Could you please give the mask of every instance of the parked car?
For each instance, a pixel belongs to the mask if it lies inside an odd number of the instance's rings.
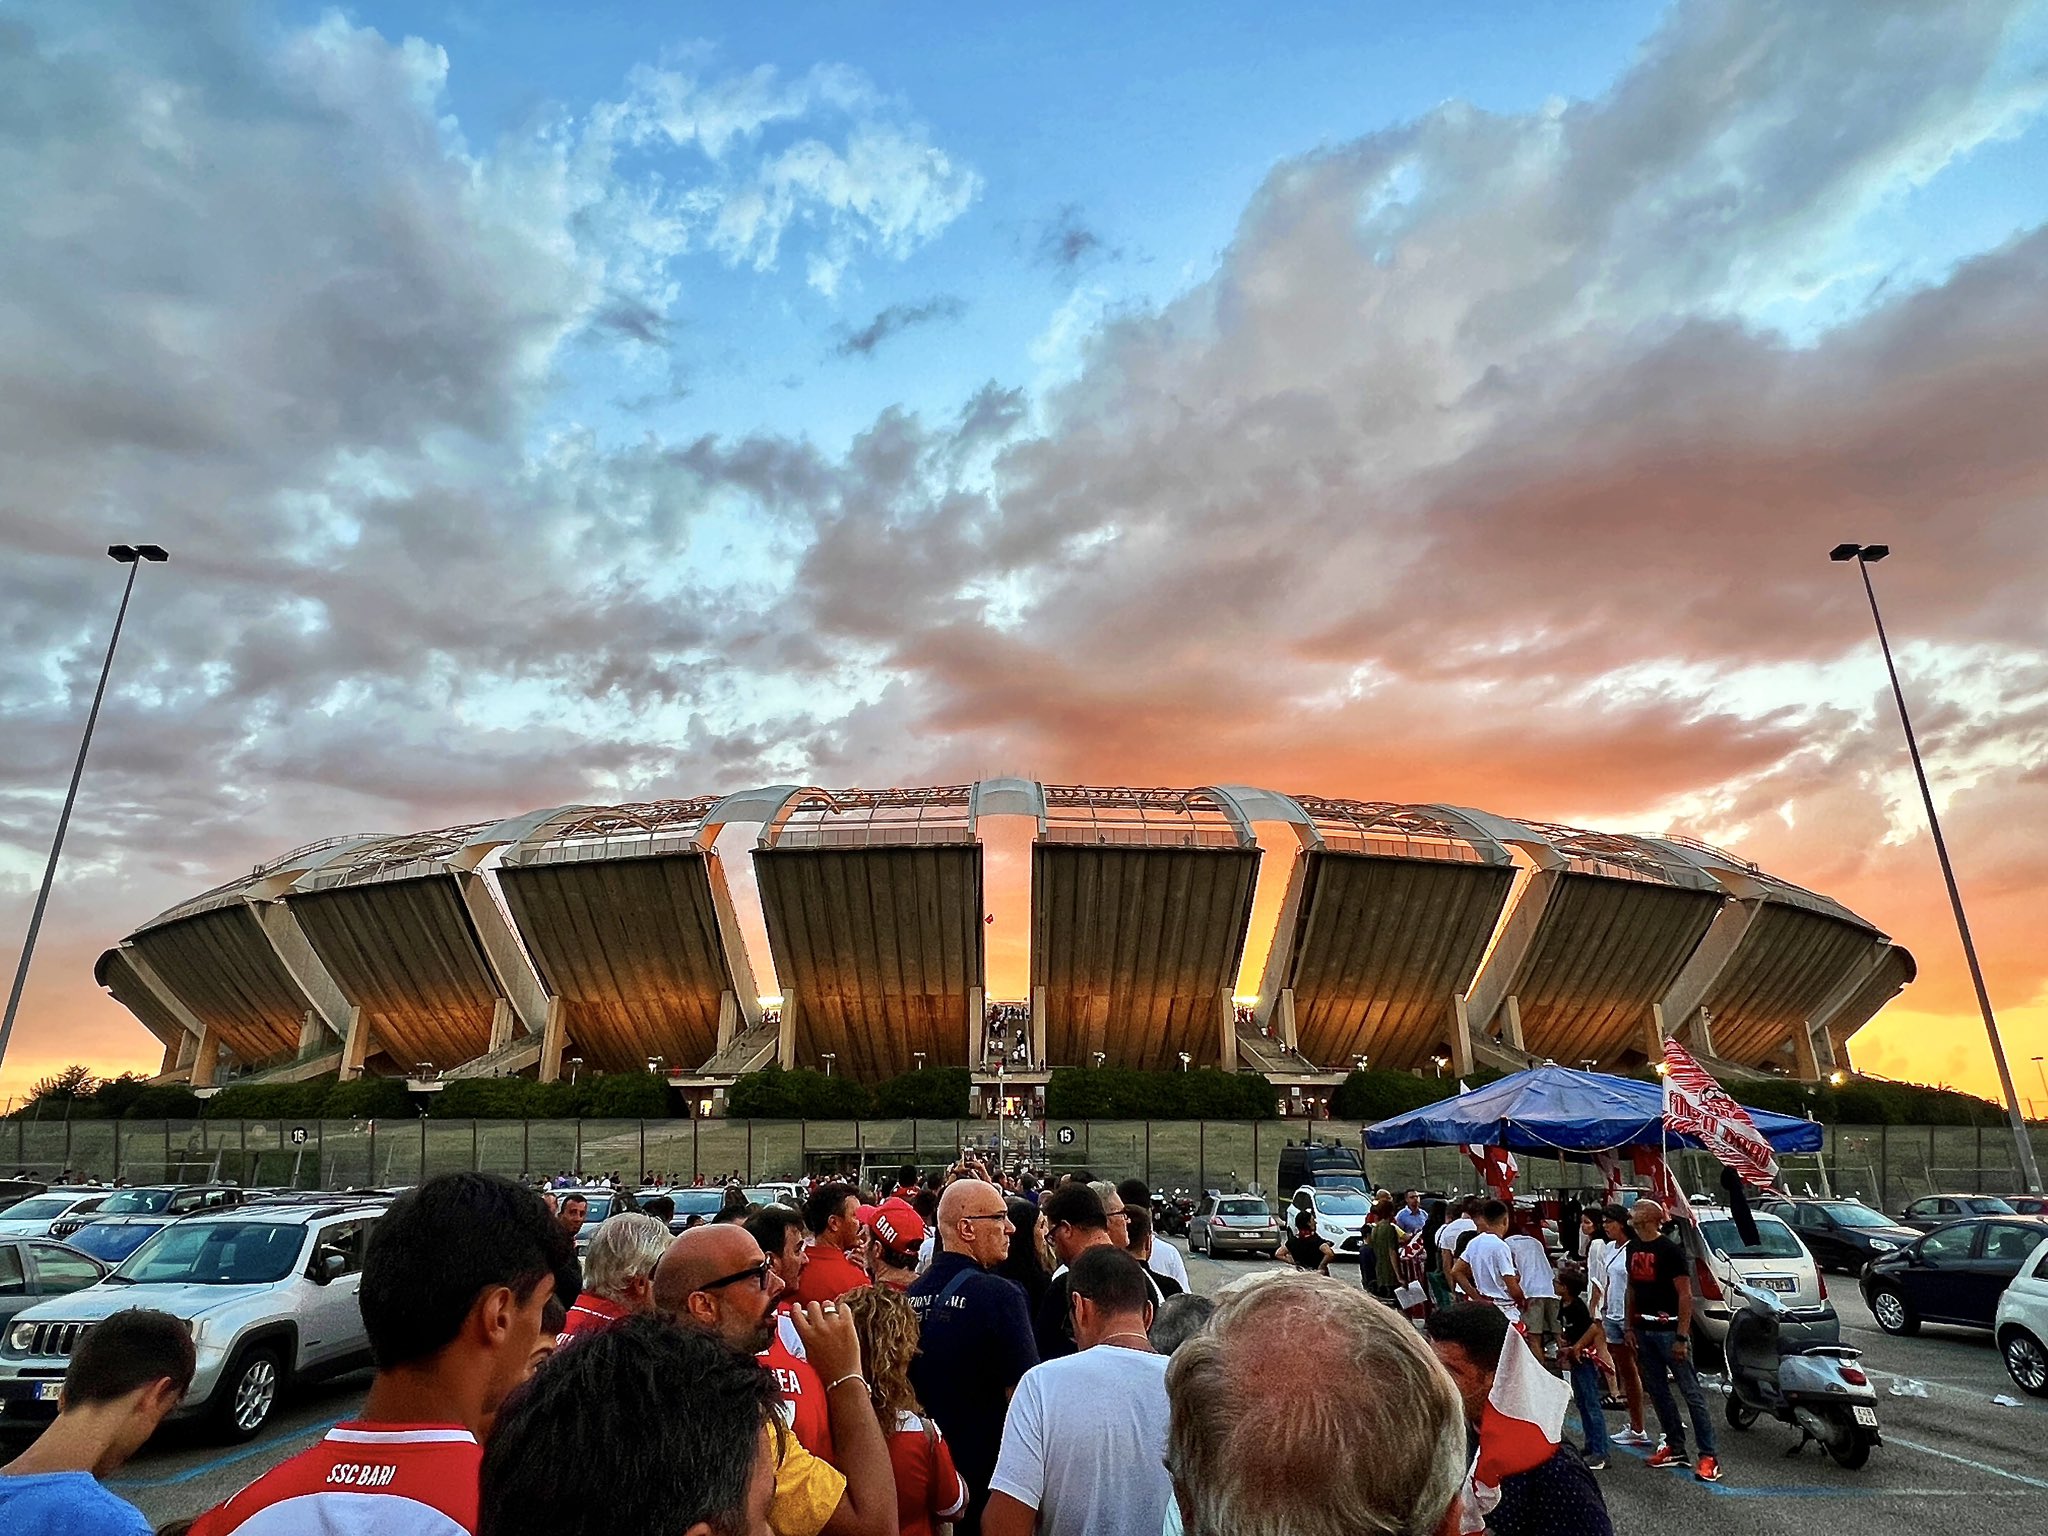
[[[1295,1191],[1290,1203],[1289,1223],[1295,1219],[1295,1213],[1309,1211],[1313,1213],[1317,1235],[1330,1246],[1337,1257],[1357,1259],[1360,1253],[1363,1226],[1372,1206],[1371,1198],[1361,1190],[1305,1186]]]
[[[1681,1240],[1695,1257],[1695,1331],[1703,1336],[1702,1364],[1719,1362],[1732,1314],[1728,1290],[1736,1280],[1776,1295],[1795,1319],[1806,1326],[1825,1325],[1837,1319],[1817,1262],[1791,1227],[1778,1216],[1761,1211],[1753,1212],[1758,1241],[1746,1244],[1731,1210],[1701,1203],[1693,1207],[1697,1225],[1689,1229],[1680,1222]]]
[[[2001,1296],[1994,1317],[1994,1335],[2005,1365],[2014,1382],[2032,1396],[2048,1396],[2048,1238],[2043,1238]]]
[[[2008,1193],[2000,1196],[2017,1214],[2037,1216],[2048,1216],[2048,1195]]]
[[[14,1179],[0,1179],[0,1211],[32,1196],[44,1193],[50,1187],[46,1182],[24,1178]]]
[[[92,1214],[67,1216],[53,1223],[50,1234],[112,1265],[118,1265],[158,1231],[188,1215],[241,1205],[245,1193],[237,1186],[215,1185],[139,1187],[112,1192]]]
[[[1883,1213],[1852,1199],[1792,1199],[1759,1202],[1758,1209],[1783,1219],[1791,1225],[1821,1268],[1857,1275],[1870,1259],[1905,1247],[1921,1235],[1918,1230],[1899,1224]]]
[[[0,1331],[24,1309],[41,1301],[69,1294],[97,1283],[110,1270],[107,1265],[61,1243],[38,1237],[0,1238]]]
[[[1188,1239],[1191,1251],[1206,1253],[1216,1257],[1228,1252],[1270,1254],[1285,1237],[1285,1229],[1262,1197],[1209,1192],[1198,1205]]]
[[[707,1223],[722,1207],[725,1192],[719,1187],[682,1186],[644,1189],[636,1194],[643,1207],[649,1199],[660,1196],[673,1200],[675,1213],[668,1224],[671,1231],[678,1234],[685,1230],[692,1215]]]
[[[763,1184],[744,1186],[743,1192],[750,1203],[763,1204],[782,1203],[794,1209],[801,1210],[804,1202],[804,1194],[794,1182],[772,1182]]]
[[[1947,1194],[1927,1196],[1911,1202],[1900,1215],[1901,1224],[1922,1232],[1930,1231],[1946,1223],[1968,1217],[2017,1214],[2000,1196]]]
[[[1293,1189],[1306,1185],[1331,1188],[1371,1189],[1356,1148],[1334,1143],[1307,1141],[1299,1144],[1289,1142],[1281,1151],[1278,1174],[1278,1188]]]
[[[112,1192],[104,1188],[54,1189],[27,1198],[0,1211],[0,1237],[48,1237],[55,1222],[74,1216],[91,1215]]]
[[[1861,1276],[1862,1294],[1881,1330],[1894,1335],[1914,1335],[1925,1321],[1992,1329],[2001,1295],[2048,1233],[2048,1219],[2011,1215],[1968,1218],[1940,1227],[1898,1251],[1872,1259]]]
[[[114,1312],[141,1305],[165,1311],[185,1321],[193,1334],[198,1368],[177,1415],[206,1417],[223,1437],[241,1441],[260,1433],[291,1383],[350,1370],[369,1363],[368,1344],[356,1298],[368,1232],[386,1205],[339,1198],[325,1205],[256,1205],[182,1217],[158,1230],[106,1278],[85,1290],[27,1307],[7,1328],[0,1346],[0,1424],[38,1424],[52,1418],[69,1356],[86,1329]]]

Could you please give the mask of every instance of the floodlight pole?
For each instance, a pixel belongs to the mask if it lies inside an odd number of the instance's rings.
[[[41,886],[32,913],[0,1027],[0,1062],[4,1059],[19,1008],[39,931],[44,917],[81,780],[94,729],[108,683],[111,668],[141,562],[161,563],[168,558],[164,550],[154,545],[115,545],[108,548],[108,556],[129,567],[124,590],[54,837]]]
[[[2017,1149],[2020,1171],[2029,1193],[2042,1193],[2043,1183],[1941,828],[1869,572],[1869,565],[1888,556],[1889,546],[1844,544],[1831,551],[1831,560],[1856,562],[1864,586],[1928,822],[2002,1090]]]

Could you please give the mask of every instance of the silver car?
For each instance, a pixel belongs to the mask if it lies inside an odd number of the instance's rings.
[[[1285,1237],[1285,1229],[1261,1196],[1211,1194],[1204,1196],[1191,1222],[1188,1242],[1191,1251],[1206,1253],[1214,1258],[1228,1252],[1270,1254]]]
[[[284,1389],[293,1381],[335,1374],[370,1363],[367,1339],[356,1299],[368,1234],[386,1204],[338,1198],[332,1203],[246,1207],[185,1218],[158,1231],[97,1285],[26,1309],[7,1328],[0,1346],[0,1423],[44,1423],[52,1416],[70,1354],[87,1328],[118,1311],[140,1306],[165,1311],[187,1322],[196,1346],[197,1372],[178,1414],[207,1417],[227,1439],[250,1439],[267,1424]]]

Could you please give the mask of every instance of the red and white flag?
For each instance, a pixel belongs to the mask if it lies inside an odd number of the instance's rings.
[[[1511,1151],[1501,1146],[1489,1146],[1475,1143],[1462,1145],[1462,1149],[1496,1197],[1511,1202],[1513,1189],[1519,1173],[1519,1165]],[[1461,1079],[1459,1086],[1460,1095],[1471,1092]]]
[[[1668,1038],[1663,1043],[1666,1071],[1663,1078],[1664,1119],[1668,1130],[1694,1136],[1703,1147],[1750,1185],[1766,1189],[1775,1183],[1779,1172],[1775,1151],[1747,1113],[1683,1046]]]
[[[1619,1154],[1612,1149],[1594,1153],[1593,1161],[1604,1179],[1604,1198],[1606,1205],[1616,1203],[1626,1182],[1627,1166]]]
[[[1470,1523],[1476,1515],[1480,1519],[1498,1503],[1498,1488],[1503,1479],[1540,1467],[1555,1454],[1561,1442],[1563,1421],[1572,1392],[1562,1379],[1551,1374],[1535,1356],[1523,1334],[1511,1329],[1504,1340],[1494,1379],[1479,1425],[1479,1448],[1471,1473],[1465,1513],[1467,1531],[1480,1528]]]
[[[1662,1152],[1655,1147],[1634,1147],[1629,1150],[1635,1171],[1648,1187],[1653,1198],[1664,1207],[1667,1215],[1689,1221],[1693,1219],[1692,1208]]]

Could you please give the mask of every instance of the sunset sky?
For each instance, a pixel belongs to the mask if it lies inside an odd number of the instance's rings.
[[[311,837],[454,823],[565,802],[675,796],[785,781],[875,785],[1023,774],[1060,782],[1260,785],[1703,837],[1845,902],[1916,953],[1921,978],[1855,1042],[1864,1069],[1989,1092],[1994,1078],[1859,585],[1826,551],[1844,539],[1892,545],[1876,576],[2022,1094],[2047,1115],[2048,691],[2048,7],[1995,0],[1334,5],[442,4],[160,6],[8,4],[0,38],[0,957],[23,933],[120,589],[106,543],[153,539],[174,558],[143,573],[0,1095],[72,1060],[154,1071],[159,1047],[91,982],[96,954],[152,913]]]

